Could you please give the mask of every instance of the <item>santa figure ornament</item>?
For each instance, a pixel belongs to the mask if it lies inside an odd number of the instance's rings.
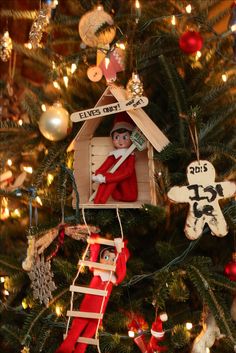
[[[134,341],[139,348],[142,353],[150,353],[163,352],[167,352],[168,348],[168,347],[163,344],[165,333],[163,329],[163,322],[167,321],[168,317],[166,313],[162,313],[156,318],[155,322],[153,322],[151,330],[151,337],[148,343],[145,340],[144,334],[141,335],[135,338]]]
[[[230,181],[218,182],[215,181],[215,170],[213,165],[207,160],[198,160],[200,161],[195,161],[190,164],[187,169],[187,177],[189,185],[179,187],[177,186],[172,187],[168,193],[168,198],[171,200],[176,202],[189,203],[190,207],[185,226],[185,233],[188,238],[192,240],[197,239],[202,234],[204,226],[207,223],[213,235],[220,237],[227,235],[228,229],[225,219],[220,207],[219,202],[220,199],[231,197],[235,194],[236,188],[236,184]]]

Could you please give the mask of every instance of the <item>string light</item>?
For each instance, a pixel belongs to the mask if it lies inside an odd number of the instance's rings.
[[[20,211],[18,210],[20,209],[15,209],[11,214],[12,217],[15,218],[19,218],[21,215]]]
[[[45,104],[42,104],[41,107],[42,111],[45,112],[46,112],[47,109]]]
[[[70,70],[72,75],[76,70],[77,68],[77,65],[74,63],[71,64],[71,69]]]
[[[171,23],[174,27],[176,24],[176,18],[174,14],[171,19]]]
[[[68,76],[63,76],[63,80],[66,87],[67,88],[68,88],[68,84],[69,80]]]
[[[196,54],[196,60],[198,60],[202,55],[201,51],[197,51]]]
[[[62,307],[58,305],[56,305],[55,310],[55,312],[58,317],[62,315],[62,311],[63,311]]]
[[[12,166],[12,160],[10,159],[7,160],[7,165],[10,166]]]
[[[193,11],[192,10],[191,4],[188,4],[185,9],[187,11],[185,12],[189,14]]]
[[[23,169],[26,173],[31,174],[33,173],[33,168],[30,166],[23,166]]]
[[[60,86],[57,81],[53,81],[53,85],[56,89],[60,89]]]
[[[23,121],[24,120],[20,119],[19,118],[18,125],[22,126],[23,125]]]
[[[141,7],[139,1],[140,0],[135,0],[136,17],[136,23],[140,22],[139,21],[139,19],[141,15]]]
[[[23,309],[27,309],[28,306],[26,298],[25,297],[22,301],[21,306],[22,304]]]
[[[134,331],[130,330],[128,331],[128,335],[130,338],[134,338],[135,334]]]
[[[9,296],[10,294],[8,290],[4,289],[3,292],[3,293],[5,296]]]
[[[221,77],[223,82],[226,82],[228,78],[227,74],[224,73],[224,75],[223,73]]]
[[[30,43],[24,43],[24,45],[27,49],[31,50],[32,48],[32,44]]]
[[[105,68],[107,69],[110,63],[110,58],[106,56],[105,59]]]
[[[124,43],[122,42],[118,43],[116,43],[116,46],[121,49],[124,50],[126,49],[124,48],[126,48]]]
[[[1,276],[0,279],[0,283],[4,283],[5,281],[5,277]]]
[[[53,175],[49,173],[47,176],[47,185],[50,186],[54,179],[54,176]]]
[[[210,350],[207,346],[206,351],[206,353],[210,353]]]
[[[187,322],[185,325],[187,330],[191,330],[193,326],[194,325],[190,322]]]
[[[43,205],[43,204],[41,199],[38,195],[35,199],[37,203],[41,206]]]

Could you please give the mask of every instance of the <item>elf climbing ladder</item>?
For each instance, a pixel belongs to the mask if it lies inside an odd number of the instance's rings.
[[[66,336],[67,336],[71,318],[84,318],[90,320],[97,319],[96,330],[93,338],[84,336],[78,337],[77,343],[80,343],[88,345],[93,345],[97,346],[98,353],[101,353],[99,344],[98,331],[104,312],[106,300],[109,296],[111,291],[111,282],[115,283],[114,282],[114,274],[116,271],[116,263],[119,253],[114,256],[114,264],[101,263],[96,261],[90,261],[86,260],[88,252],[91,248],[91,244],[98,244],[100,250],[100,245],[104,245],[110,247],[103,250],[105,250],[114,247],[114,251],[116,248],[116,244],[114,240],[110,240],[100,237],[89,237],[87,240],[88,243],[82,258],[79,262],[79,268],[77,274],[70,287],[71,295],[71,301],[70,310],[67,311],[68,320],[67,325]],[[82,269],[85,266],[89,266],[88,267],[93,269],[94,274],[101,272],[107,276],[103,283],[105,284],[104,289],[100,289],[81,286],[75,284],[78,279]],[[94,302],[98,296],[102,300],[98,300],[99,304],[99,307],[96,307],[96,312],[92,311],[82,311],[74,309],[74,297],[75,293],[80,293],[84,294],[88,296],[94,296]],[[121,240],[120,244],[122,248],[124,245],[122,238],[117,238]]]

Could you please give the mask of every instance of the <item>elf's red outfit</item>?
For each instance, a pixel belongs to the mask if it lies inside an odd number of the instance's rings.
[[[114,200],[128,202],[136,201],[138,193],[137,185],[137,181],[135,169],[135,155],[131,154],[120,166],[113,174],[108,172],[117,162],[122,156],[126,149],[122,149],[120,150],[113,150],[108,157],[98,170],[97,168],[95,175],[101,174],[106,178],[106,182],[99,185],[94,201],[95,205],[96,204],[106,203],[110,195],[111,195]]]
[[[137,181],[135,169],[135,157],[134,153],[130,154],[123,162],[113,174],[109,172],[112,168],[126,152],[132,143],[130,136],[134,128],[133,122],[126,112],[116,113],[116,115],[111,133],[113,145],[116,149],[111,152],[103,164],[95,171],[95,176],[92,177],[93,181],[98,182],[99,184],[96,195],[94,199],[95,204],[105,204],[110,196],[117,201],[129,202],[136,201],[138,194]]]
[[[66,338],[56,352],[57,353],[85,353],[88,344],[82,343],[76,343],[79,337],[93,338],[96,332],[98,321],[97,319],[83,318],[74,318],[70,329]],[[105,312],[108,301],[114,284],[117,285],[122,282],[126,274],[126,263],[130,255],[125,243],[124,246],[119,254],[116,263],[116,272],[110,276],[110,271],[94,269],[92,269],[94,276],[91,281],[89,287],[91,288],[104,290],[105,288],[108,292],[101,313]],[[100,313],[103,298],[104,297],[90,294],[86,294],[80,304],[79,311],[87,312]],[[90,261],[96,261],[100,251],[100,244],[92,244],[90,248],[91,250],[91,254]],[[110,278],[110,284],[108,282]]]

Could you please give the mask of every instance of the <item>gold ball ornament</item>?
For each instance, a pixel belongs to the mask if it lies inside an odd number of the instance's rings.
[[[128,82],[126,88],[128,98],[132,98],[141,97],[143,93],[143,85],[140,79],[138,74],[133,72],[132,77]]]
[[[58,141],[62,140],[68,136],[68,135],[71,131],[72,127],[72,123],[69,117],[69,113],[63,108],[61,104],[57,102],[58,103],[55,103],[46,110],[41,116],[39,122],[39,129],[43,136],[49,140],[52,141]]]
[[[3,62],[7,62],[9,59],[11,55],[12,49],[12,41],[9,35],[9,32],[7,31],[6,30],[0,40],[0,57]]]
[[[104,46],[111,43],[115,37],[116,31],[112,17],[106,12],[104,10],[102,6],[99,6],[93,10],[86,13],[81,17],[79,24],[79,33],[81,38],[84,43],[90,47]]]

